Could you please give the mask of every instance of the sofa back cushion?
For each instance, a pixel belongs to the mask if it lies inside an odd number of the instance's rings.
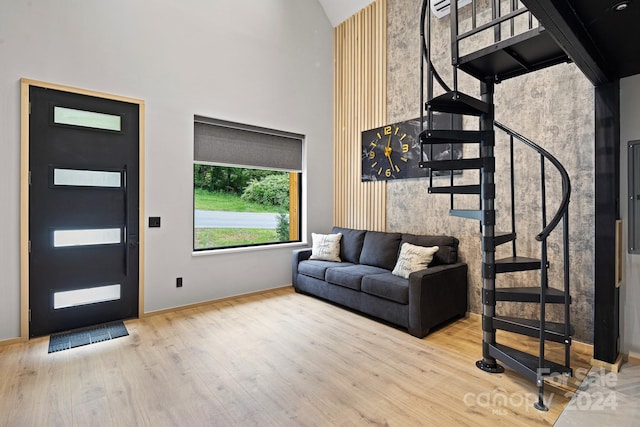
[[[403,234],[402,237],[401,243],[409,243],[414,245],[427,247],[438,246],[439,250],[435,254],[432,261],[429,266],[433,266],[445,264],[452,264],[457,262],[458,258],[458,249],[459,241],[457,238],[450,236],[429,236],[423,235]]]
[[[356,264],[359,263],[360,255],[362,250],[366,231],[339,227],[333,227],[332,233],[341,233],[342,235],[340,251],[340,259],[344,262],[348,262]]]
[[[383,268],[392,271],[397,261],[402,234],[400,233],[391,233],[371,231],[367,231],[364,240],[362,251],[360,255],[359,263]]]

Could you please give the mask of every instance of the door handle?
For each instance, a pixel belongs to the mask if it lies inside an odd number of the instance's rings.
[[[139,245],[137,235],[129,235],[131,236],[127,236],[127,243],[125,247],[125,258],[124,262],[125,268],[125,276],[129,276],[129,258],[130,254],[129,250],[132,249],[137,249]]]

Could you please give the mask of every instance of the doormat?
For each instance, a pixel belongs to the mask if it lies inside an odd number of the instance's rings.
[[[72,348],[113,339],[120,337],[129,335],[127,330],[122,321],[109,323],[70,331],[50,335],[48,353],[56,352]]]

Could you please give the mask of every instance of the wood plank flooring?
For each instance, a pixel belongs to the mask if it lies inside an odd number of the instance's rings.
[[[488,374],[475,368],[475,361],[481,357],[481,329],[479,317],[471,316],[443,327],[421,340],[407,333],[311,297],[295,294],[290,288],[125,322],[130,336],[47,355],[48,337],[0,347],[0,426],[346,426],[375,425],[404,426],[514,426],[553,425],[569,399],[562,388],[546,387],[546,397],[550,402],[549,412],[536,411],[532,406],[537,391],[533,384],[509,369],[504,374]],[[573,351],[573,367],[587,369],[591,355]],[[503,343],[524,348],[535,345],[516,335]]]

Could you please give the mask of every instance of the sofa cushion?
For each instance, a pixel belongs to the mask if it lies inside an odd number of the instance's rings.
[[[361,288],[362,292],[389,300],[402,304],[408,304],[408,292],[409,282],[408,280],[394,275],[388,272],[385,273],[363,276]]]
[[[301,274],[312,277],[322,280],[325,280],[325,274],[327,269],[331,267],[342,267],[353,266],[353,263],[338,263],[330,261],[314,260],[305,260],[298,263],[298,273]]]
[[[360,264],[364,264],[383,268],[390,271],[394,268],[398,255],[399,247],[402,235],[399,233],[387,233],[383,232],[367,231],[364,239],[363,248],[360,257]]]
[[[362,249],[366,231],[339,227],[334,227],[332,231],[334,233],[341,233],[342,235],[340,253],[340,257],[342,261],[350,262],[355,264],[359,263],[360,256]]]
[[[439,246],[427,247],[418,246],[405,242],[401,246],[400,253],[396,264],[392,272],[392,274],[408,280],[410,274],[417,271],[426,269],[431,262],[435,253],[439,250]]]
[[[339,256],[340,252],[340,242],[342,235],[341,233],[333,234],[320,234],[312,233],[312,253],[309,259],[340,262],[341,260]]]
[[[332,267],[327,269],[325,276],[325,280],[330,283],[341,286],[360,291],[362,278],[367,275],[384,273],[385,270],[377,267],[364,265],[351,265],[353,266],[341,267]]]
[[[456,263],[458,258],[458,239],[450,236],[427,236],[408,234],[402,234],[402,243],[409,243],[414,245],[427,247],[438,246],[439,249],[434,256],[433,260],[430,265],[431,266]]]

